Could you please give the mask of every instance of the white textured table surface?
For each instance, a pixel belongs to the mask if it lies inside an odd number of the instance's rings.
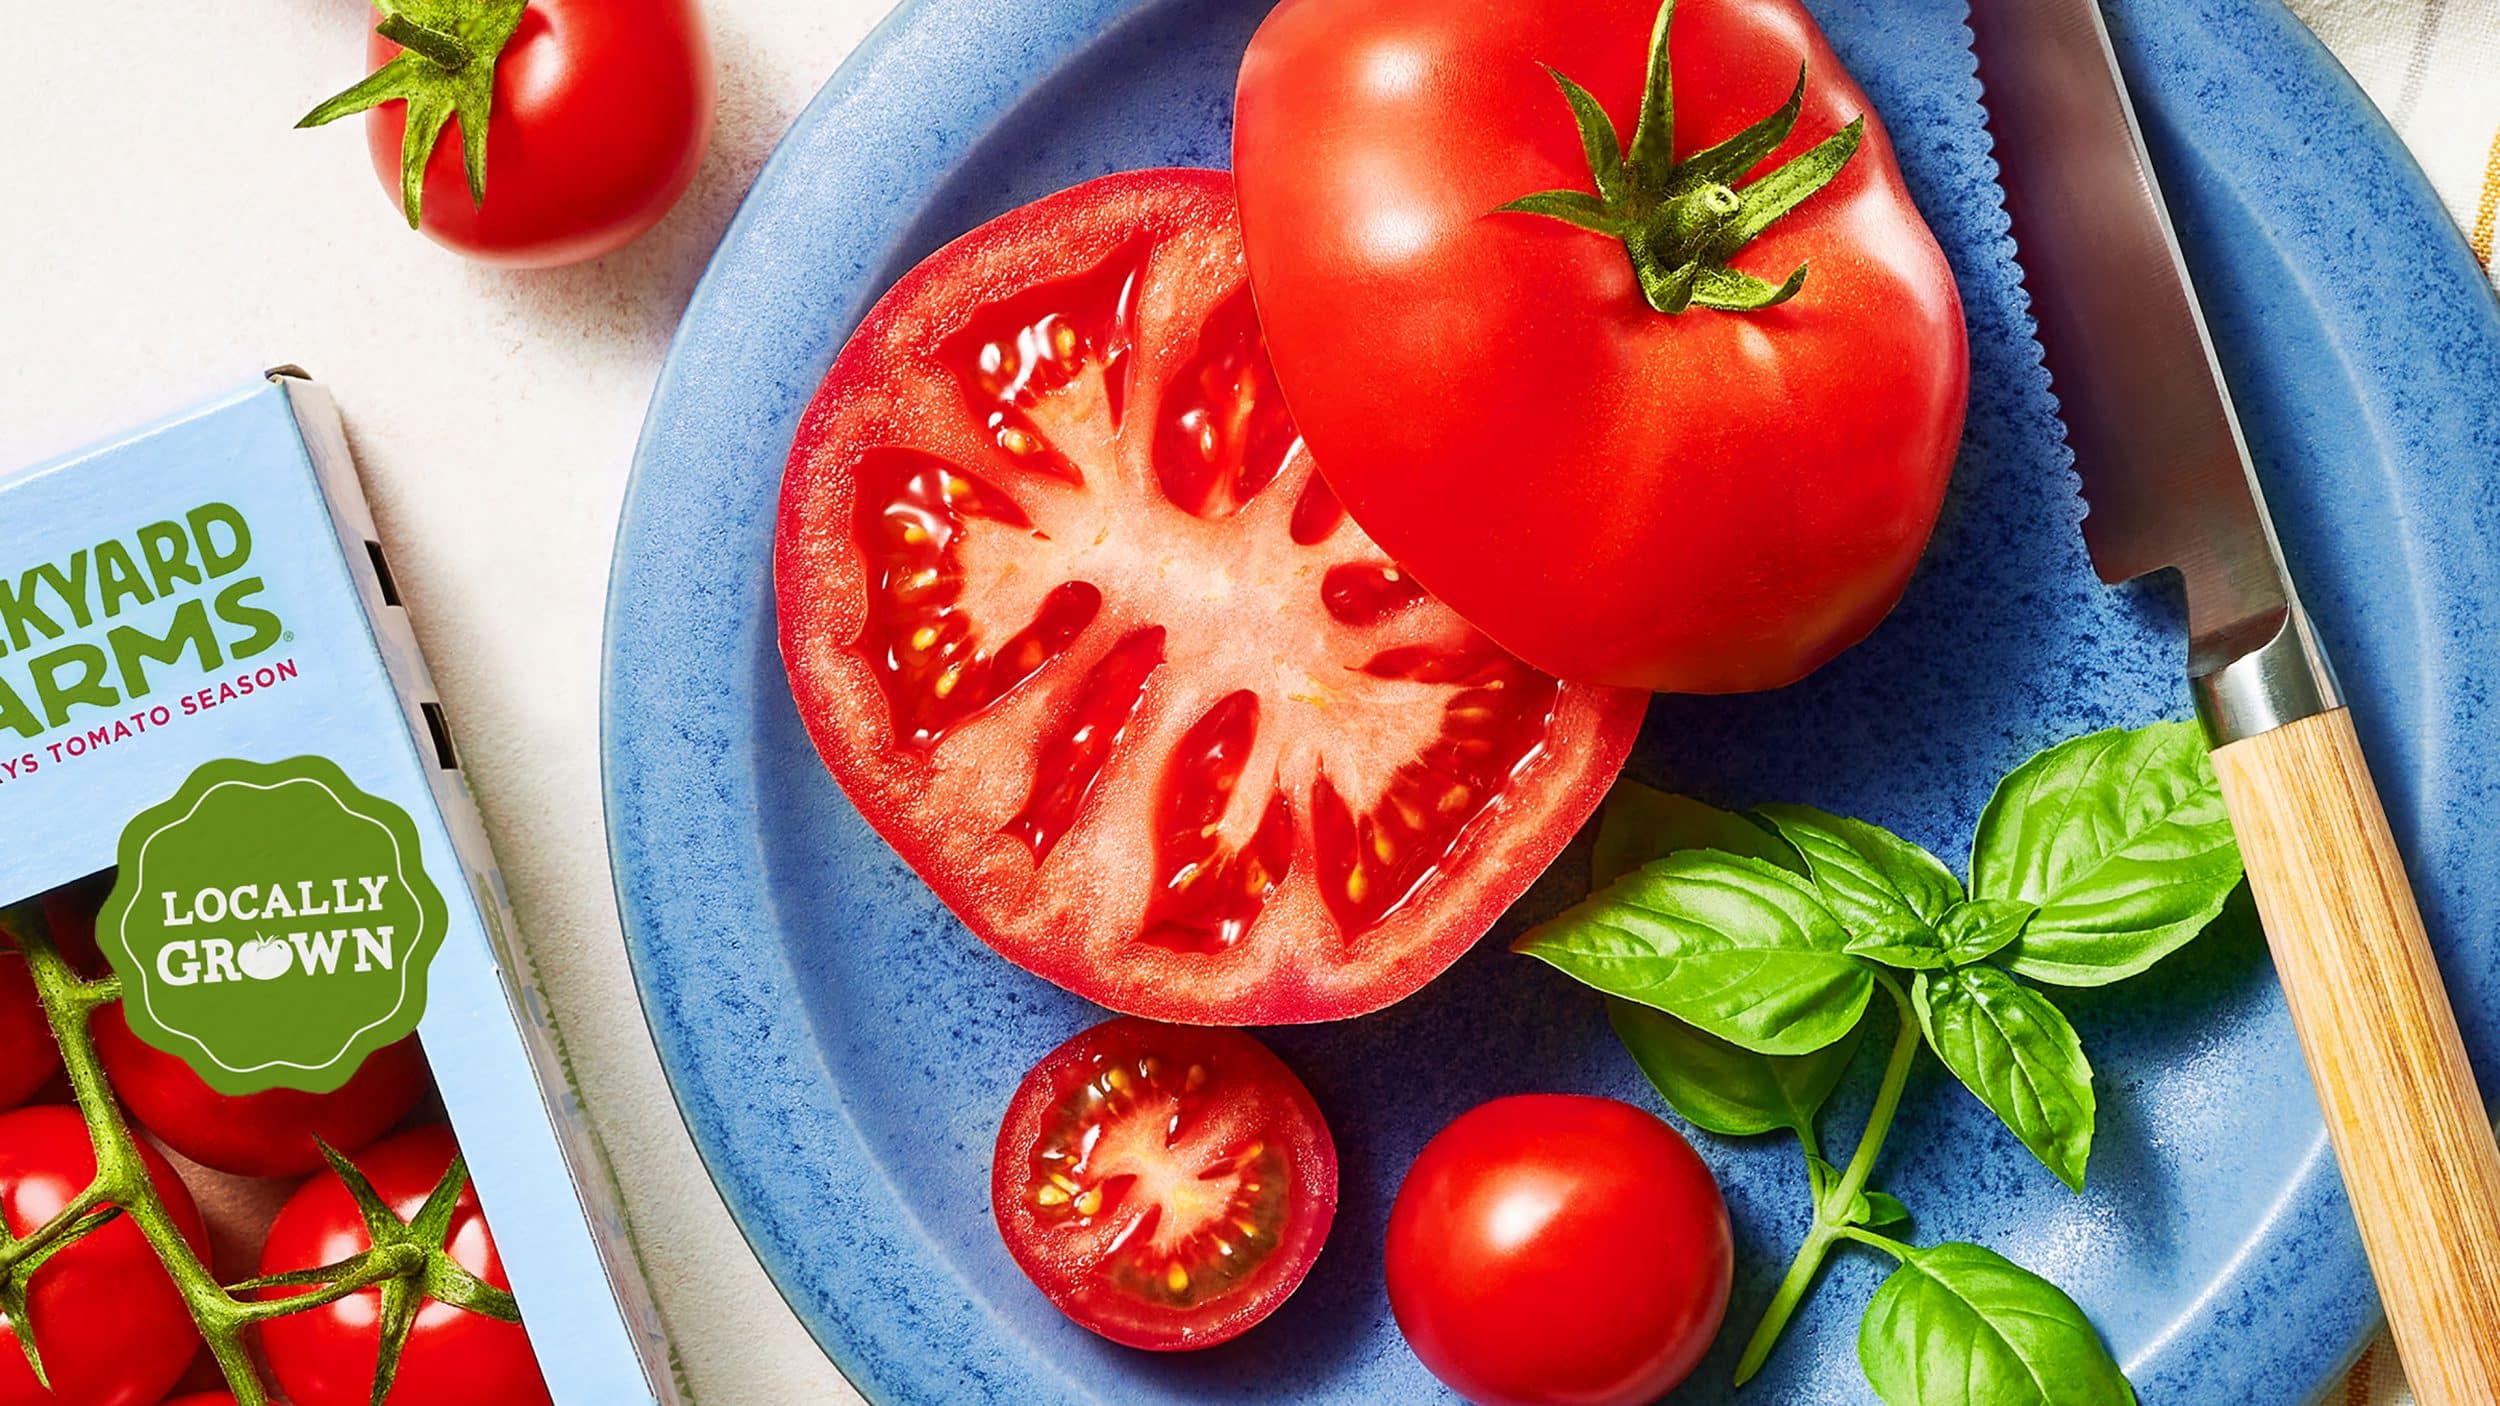
[[[691,286],[769,148],[806,100],[887,8],[887,0],[709,0],[722,80],[718,135],[694,192],[653,234],[610,260],[556,273],[504,273],[475,267],[407,232],[372,176],[357,123],[300,134],[290,124],[315,102],[361,75],[369,9],[358,0],[245,0],[187,12],[166,4],[9,6],[11,76],[0,88],[0,126],[12,134],[0,224],[0,469],[60,453],[293,360],[336,390],[403,588],[461,741],[523,923],[619,1173],[690,1382],[708,1406],[811,1406],[855,1400],[771,1288],[707,1181],[664,1085],[628,975],[608,879],[596,752],[601,617],[613,535],[632,448],[663,351]]]

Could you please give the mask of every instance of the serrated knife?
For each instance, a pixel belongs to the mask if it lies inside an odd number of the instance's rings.
[[[2089,508],[2082,527],[2099,576],[2112,584],[2174,567],[2186,583],[2189,676],[2276,963],[2405,1370],[2422,1406],[2493,1406],[2500,1401],[2500,1155],[2399,854],[2339,688],[2289,577],[2097,0],[1974,0],[1971,24],[2015,240]]]

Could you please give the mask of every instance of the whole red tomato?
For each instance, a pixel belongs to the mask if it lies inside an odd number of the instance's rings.
[[[541,1406],[551,1400],[524,1328],[428,1299],[420,1306],[399,1363],[388,1406]],[[274,1319],[260,1330],[271,1369],[293,1406],[368,1406],[379,1353],[380,1290],[368,1289],[324,1308]],[[354,1198],[334,1171],[315,1175],[281,1208],[265,1243],[259,1272],[270,1276],[336,1263],[371,1248],[372,1239]],[[432,1125],[389,1138],[351,1159],[401,1220],[413,1220],[459,1153],[450,1129]],[[443,1243],[455,1263],[499,1290],[510,1287],[473,1187],[463,1187]]]
[[[1732,1281],[1732,1233],[1724,1202],[1707,1167],[1676,1132],[1645,1111],[1605,1098],[1549,1095],[1498,1099],[1461,1116],[1427,1145],[1409,1172],[1393,1207],[1387,1239],[1387,1285],[1395,1317],[1416,1355],[1453,1390],[1480,1406],[1645,1406],[1684,1379],[1703,1356],[1724,1318]]]
[[[264,1177],[300,1175],[325,1165],[316,1137],[345,1153],[363,1148],[403,1120],[431,1089],[430,1072],[414,1037],[373,1053],[342,1088],[322,1095],[280,1088],[238,1098],[217,1094],[180,1058],[145,1043],[132,1032],[118,1004],[96,1012],[91,1029],[110,1081],[139,1123],[176,1152],[207,1167],[243,1176]]]
[[[1967,338],[1951,270],[1907,194],[1888,136],[1798,0],[1688,0],[1672,9],[1672,112],[1639,129],[1658,0],[1451,4],[1449,0],[1284,0],[1253,41],[1240,77],[1235,158],[1249,267],[1281,387],[1318,463],[1356,521],[1425,587],[1515,654],[1565,679],[1688,692],[1744,691],[1791,683],[1869,633],[1901,595],[1936,519],[1967,406]],[[1545,65],[1583,84],[1609,120],[1584,135]],[[1795,119],[1710,152],[1775,112],[1800,88]]]
[[[0,940],[0,1111],[13,1108],[29,1100],[59,1068],[58,1051],[32,981],[26,960]]]
[[[482,205],[472,200],[459,118],[448,124],[424,171],[421,229],[436,241],[471,257],[514,266],[547,267],[595,258],[619,249],[658,222],[691,185],[709,141],[715,101],[715,69],[704,20],[696,0],[530,0],[496,62]],[[395,201],[400,200],[407,103],[390,101],[369,110],[365,129],[376,175]],[[378,70],[403,50],[377,32],[370,44],[369,59]],[[472,8],[492,10],[492,0],[462,0]]]
[[[0,1313],[0,1406],[152,1406],[174,1386],[197,1353],[200,1340],[187,1308],[136,1223],[124,1216],[87,1235],[43,1264],[30,1281],[27,1313],[53,1389],[48,1393],[36,1383],[18,1341],[19,1326]],[[75,1108],[43,1105],[0,1115],[0,1220],[14,1236],[24,1237],[47,1223],[88,1188],[98,1170],[86,1126]],[[187,1190],[161,1156],[142,1146],[141,1160],[179,1230],[196,1247],[206,1246],[205,1226]]]

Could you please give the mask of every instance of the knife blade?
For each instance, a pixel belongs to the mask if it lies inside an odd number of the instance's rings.
[[[2319,688],[2293,703],[2319,710],[2333,698],[2332,677],[2301,618],[2236,413],[2101,14],[2089,0],[1979,0],[1971,17],[1990,123],[2001,153],[2057,153],[2055,160],[2002,159],[2001,174],[2026,282],[2089,509],[2083,531],[2098,574],[2113,583],[2176,567],[2185,582],[2191,678],[2214,681],[2230,665],[2285,637],[2277,672],[2297,679],[2305,663]],[[2281,719],[2279,706],[2245,719],[2228,714],[2229,697],[2205,697],[2241,733]]]
[[[2421,1406],[2489,1406],[2500,1401],[2500,1154],[2400,856],[2347,709],[2286,571],[2248,448],[2097,0],[1973,0],[1971,26],[2016,249],[2088,506],[2082,529],[2098,575],[2112,583],[2175,567],[2186,585],[2191,679],[2219,781],[2399,1352]]]

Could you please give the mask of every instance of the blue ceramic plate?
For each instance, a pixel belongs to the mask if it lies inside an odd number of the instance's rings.
[[[1272,1035],[1331,1116],[1345,1160],[1342,1218],[1309,1284],[1272,1322],[1225,1349],[1168,1359],[1114,1349],[1067,1324],[1026,1285],[995,1238],[985,1192],[995,1123],[1021,1070],[1097,1013],[981,948],[868,829],[820,767],[795,716],[772,641],[769,553],[778,477],[800,410],[863,309],[914,259],[985,218],[1058,187],[1121,167],[1224,163],[1234,64],[1268,0],[913,0],[832,80],[763,174],[689,310],[652,408],[622,529],[607,648],[606,776],[619,893],[637,978],[678,1098],[732,1210],[784,1293],[852,1380],[879,1402],[1434,1400],[1443,1393],[1402,1347],[1380,1287],[1382,1224],[1399,1176],[1423,1141],[1455,1113],[1500,1093],[1568,1088],[1654,1102],[1609,1036],[1597,1000],[1492,940],[1425,993],[1373,1019]],[[2500,311],[2412,163],[2330,58],[2271,0],[2127,0],[2118,26],[2292,554],[2347,673],[2478,1055],[2500,1053],[2500,751],[2489,608],[2500,599]],[[2000,772],[2040,746],[2090,728],[2182,713],[2179,620],[2160,588],[2105,591],[2091,577],[2073,524],[2080,510],[2007,243],[1959,0],[1811,0],[1895,131],[1912,184],[1958,269],[1974,332],[1974,407],[1953,501],[1911,596],[1875,639],[1805,685],[1771,697],[1658,701],[1633,773],[1735,804],[1795,799],[1878,820],[1951,853]],[[2102,1124],[2088,1194],[2070,1195],[1934,1066],[1914,1086],[1879,1179],[1923,1213],[1919,1235],[1991,1244],[2073,1290],[2151,1402],[2292,1402],[2316,1392],[2366,1339],[2377,1308],[2262,945],[2218,935],[2128,986],[2064,997],[2098,1066]],[[1804,1225],[1792,1148],[1699,1140],[1725,1180],[1741,1246],[1734,1322],[1750,1324]],[[1855,1322],[1880,1266],[1844,1256],[1748,1401],[1780,1406],[1869,1400],[1853,1358]],[[1734,1332],[1679,1400],[1723,1400]],[[1570,859],[1526,908],[1569,896],[1583,869]]]

